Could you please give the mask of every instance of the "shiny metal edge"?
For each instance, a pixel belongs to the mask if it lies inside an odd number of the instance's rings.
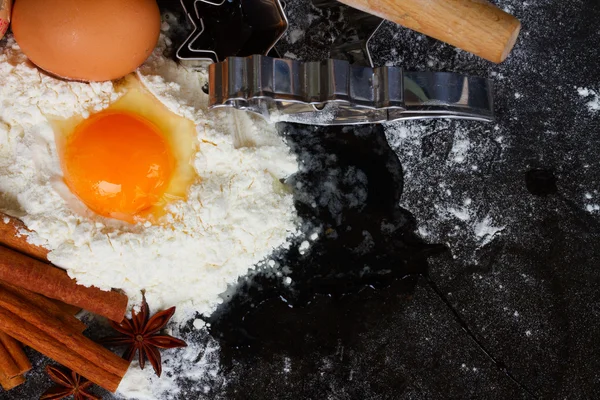
[[[331,59],[320,62],[306,62],[255,55],[247,57],[229,57],[225,61],[209,65],[209,106],[213,108],[230,107],[252,112],[272,121],[285,121],[319,125],[360,124],[400,120],[444,118],[463,119],[490,122],[494,120],[492,86],[488,79],[443,72],[408,72],[396,67],[384,67],[374,68],[352,65],[345,61]]]
[[[180,0],[183,9],[194,29],[191,33],[178,49],[176,53],[176,58],[184,65],[190,67],[205,67],[207,64],[220,61],[216,52],[208,49],[200,50],[194,49],[193,45],[200,36],[204,33],[205,29],[203,21],[198,12],[196,5],[201,2],[207,3],[217,7],[224,4],[225,0],[220,1],[196,0]],[[273,2],[276,7],[281,19],[284,24],[284,28],[281,33],[273,40],[266,44],[264,54],[269,54],[287,30],[289,23],[287,16],[284,11],[283,6],[280,0],[268,0]]]

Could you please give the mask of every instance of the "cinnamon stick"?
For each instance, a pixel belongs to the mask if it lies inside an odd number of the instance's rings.
[[[21,220],[0,212],[0,245],[7,247],[44,262],[47,262],[47,255],[49,251],[43,247],[34,245],[27,241],[27,236],[20,233],[23,231],[29,231]],[[73,306],[56,300],[57,305],[65,312],[74,315],[81,311],[82,307]]]
[[[88,360],[77,352],[78,348],[68,346],[64,344],[13,314],[0,306],[0,327],[5,330],[10,330],[12,336],[26,345],[33,348],[43,354],[59,363],[83,376],[98,385],[110,391],[115,392],[125,373],[126,369],[120,374],[114,374],[97,365],[97,364]],[[119,358],[123,362],[128,365],[127,361]],[[113,354],[114,357],[119,357]]]
[[[86,325],[72,314],[64,312],[56,303],[55,301],[51,300],[46,297],[0,280],[0,292],[4,291],[8,291],[24,299],[43,310],[50,315],[54,316],[75,331],[80,333],[87,329]]]
[[[0,379],[0,382],[5,390],[11,390],[6,387],[12,388],[22,383],[17,377],[30,370],[32,367],[20,343],[5,333],[0,330],[0,373],[4,372],[6,376],[4,380]],[[19,295],[30,303],[35,305],[48,313],[63,321],[72,331],[80,333],[86,329],[86,325],[71,314],[65,312],[60,308],[56,302],[45,297],[0,281],[0,291],[10,291],[15,294]],[[7,356],[16,364],[17,370],[9,370],[1,367],[4,365],[3,356]]]
[[[4,346],[0,344],[0,370],[2,374],[9,378],[13,378],[17,376],[21,375],[19,367],[13,359],[8,351]]]
[[[26,381],[23,374],[31,369],[31,365],[24,352],[20,344],[11,337],[0,331],[0,386],[6,391],[13,389],[15,387],[20,385]]]
[[[89,355],[88,360],[91,362],[96,362],[108,371],[116,374],[120,373],[123,366],[123,360],[105,348],[91,341],[81,334],[72,331],[61,321],[45,313],[46,312],[11,292],[0,291],[0,307],[3,308],[16,315],[21,319],[37,327],[42,331],[64,344],[70,346],[81,349],[82,355]],[[13,337],[12,332],[2,329],[7,333]],[[127,369],[128,363],[126,363],[125,370]]]
[[[119,323],[123,320],[127,307],[128,300],[126,296],[114,291],[103,291],[97,288],[78,285],[75,280],[70,278],[66,272],[54,267],[4,247],[0,247],[0,280],[62,302],[80,307],[96,314],[104,316]]]
[[[57,300],[50,300],[53,301],[64,313],[68,314],[73,315],[73,316],[79,313],[82,309],[83,308],[67,304]]]
[[[28,231],[23,222],[18,219],[3,213],[0,213],[0,244],[28,255],[42,261],[47,261],[48,250],[40,246],[33,245],[27,241],[27,236],[20,233],[23,231]]]
[[[22,346],[15,340],[11,337],[0,331],[0,384],[5,391],[10,390],[26,381],[23,374],[31,369],[32,367],[23,350]]]
[[[0,292],[0,330],[4,331],[17,340],[33,348],[108,390],[115,392],[129,366],[129,362],[123,359],[79,333],[69,331],[63,323],[57,319],[44,313],[44,311],[9,292]]]
[[[5,333],[0,330],[0,345],[5,349],[16,365],[18,369],[18,373],[13,376],[22,375],[30,370],[31,370],[32,366],[23,349],[22,345],[14,339]]]
[[[25,380],[24,376],[20,375],[13,378],[9,378],[0,371],[0,386],[6,391],[8,391],[24,383],[26,381]]]

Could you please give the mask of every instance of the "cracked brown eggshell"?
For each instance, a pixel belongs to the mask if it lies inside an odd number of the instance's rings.
[[[137,69],[150,55],[157,44],[160,32],[161,21],[160,12],[155,0],[16,0],[12,16],[12,29],[16,40],[24,53],[34,64],[52,74],[67,79],[85,81],[102,81],[118,79]]]

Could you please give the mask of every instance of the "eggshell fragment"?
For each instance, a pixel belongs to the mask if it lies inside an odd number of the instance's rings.
[[[31,61],[39,67],[59,77],[75,80],[90,81],[101,81],[118,79],[133,71],[143,63],[151,53],[156,45],[160,34],[160,13],[156,0],[19,0],[15,2],[12,17],[12,28],[16,41]]]

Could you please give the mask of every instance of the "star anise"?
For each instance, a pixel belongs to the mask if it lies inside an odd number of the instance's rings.
[[[57,385],[46,391],[40,398],[40,400],[60,400],[72,395],[75,400],[101,400],[101,398],[88,392],[92,385],[94,384],[75,372],[66,369],[62,369],[49,365],[46,368],[46,372]]]
[[[121,335],[100,339],[103,344],[118,346],[127,345],[128,347],[122,357],[130,362],[134,357],[136,352],[139,351],[139,362],[141,369],[144,369],[146,359],[150,362],[156,373],[160,378],[162,371],[161,355],[158,349],[166,349],[184,347],[188,346],[184,341],[167,335],[160,335],[159,333],[167,324],[175,312],[175,307],[159,312],[149,319],[149,308],[144,298],[139,314],[132,310],[132,319],[125,319],[120,323],[110,322],[111,326]]]

